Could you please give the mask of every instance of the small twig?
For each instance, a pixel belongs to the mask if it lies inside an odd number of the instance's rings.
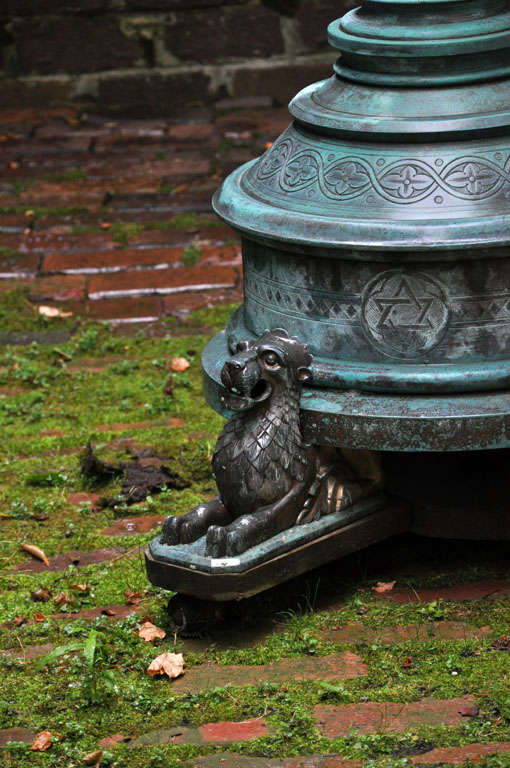
[[[18,634],[16,633],[15,632],[15,636],[21,648],[23,655],[23,664],[27,663],[26,662],[26,653],[22,642]]]
[[[117,556],[113,558],[109,562],[111,563],[110,564],[131,554],[137,550],[140,546],[138,543],[137,545],[131,548],[125,552],[121,553]]]
[[[62,358],[67,361],[71,361],[73,359],[72,355],[70,355],[62,350],[54,346],[53,350],[56,354]]]

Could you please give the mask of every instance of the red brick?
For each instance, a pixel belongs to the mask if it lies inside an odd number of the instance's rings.
[[[0,730],[0,748],[4,748],[8,742],[22,742],[26,744],[32,744],[36,736],[36,731],[33,729],[21,727],[12,727]]]
[[[129,247],[150,246],[186,246],[195,241],[208,241],[214,244],[222,244],[226,240],[238,242],[240,236],[227,225],[220,224],[216,227],[216,220],[212,219],[208,217],[203,225],[184,229],[146,230],[134,235],[129,239]],[[207,226],[206,222],[214,222],[215,226]]]
[[[2,108],[8,108],[19,109],[40,107],[47,108],[56,103],[72,102],[73,97],[73,82],[68,78],[56,78],[52,79],[36,78],[23,81],[19,78],[4,78],[2,82]]]
[[[0,397],[10,397],[19,394],[28,392],[28,389],[18,388],[0,387]]]
[[[321,732],[328,738],[342,737],[352,730],[364,733],[404,731],[411,728],[423,726],[442,726],[455,727],[463,721],[463,717],[459,712],[462,708],[473,704],[474,698],[469,695],[461,698],[446,700],[427,698],[412,703],[374,702],[361,702],[354,704],[337,706],[321,705],[315,708],[314,717]]]
[[[94,511],[99,509],[100,507],[98,503],[101,496],[100,494],[94,493],[75,492],[68,495],[68,503],[75,505],[80,505],[88,503],[90,504],[90,508]]]
[[[486,744],[472,744],[461,747],[457,747],[437,748],[425,753],[411,758],[411,762],[416,765],[439,764],[446,763],[450,765],[454,765],[463,764],[469,760],[475,763],[480,763],[482,758],[490,755],[503,754],[510,754],[510,742],[503,743],[491,742]]]
[[[39,260],[39,256],[34,253],[19,253],[12,254],[0,252],[0,279],[11,279],[31,277],[37,272]]]
[[[93,233],[74,234],[67,231],[62,231],[62,226],[56,231],[36,231],[27,235],[17,235],[6,241],[6,236],[1,237],[0,244],[15,248],[23,253],[35,253],[39,254],[48,253],[72,253],[76,254],[85,252],[112,250],[120,247],[118,243],[114,242],[109,231]]]
[[[100,21],[82,17],[78,24],[74,19],[53,17],[34,21],[15,22],[11,33],[14,38],[17,51],[20,70],[24,73],[52,74],[61,72],[70,73],[80,73],[127,67],[134,65],[141,58],[142,52],[141,47],[135,39],[127,37],[122,33],[118,22],[112,18],[104,17]]]
[[[119,536],[134,535],[142,533],[146,533],[161,525],[165,518],[162,516],[155,515],[151,516],[142,516],[130,518],[124,518],[117,520],[109,527],[101,531],[101,535],[110,536]]]
[[[322,641],[338,643],[368,643],[379,642],[392,644],[412,640],[427,641],[436,639],[443,640],[453,640],[479,638],[489,635],[491,631],[489,627],[483,627],[479,628],[463,622],[446,621],[442,622],[432,622],[424,624],[412,624],[404,626],[371,628],[358,623],[321,631],[317,635]]]
[[[209,78],[204,72],[189,72],[191,73],[142,75],[138,74],[104,77],[99,83],[98,106],[102,113],[109,113],[117,115],[137,116],[143,111],[148,116],[176,115],[189,108],[193,103],[206,102],[211,98],[209,90]]]
[[[182,142],[198,142],[202,143],[210,140],[214,135],[214,129],[212,125],[208,124],[191,124],[185,123],[183,124],[177,124],[169,126],[168,131],[168,137],[171,141]]]
[[[377,598],[404,604],[416,602],[429,602],[442,599],[456,601],[481,599],[491,597],[502,597],[510,591],[510,579],[503,580],[489,579],[487,580],[462,583],[446,587],[415,589],[399,588],[383,593],[374,593]]]
[[[228,267],[197,266],[188,268],[134,271],[128,271],[113,275],[96,275],[90,278],[88,289],[90,299],[113,298],[119,298],[130,295],[157,294],[163,295],[189,291],[207,291],[233,287],[236,282],[236,273],[232,268]]]
[[[230,753],[214,753],[207,756],[196,758],[193,764],[193,768],[362,768],[362,762],[346,759],[339,755],[314,755],[303,757],[295,757],[275,759],[261,758],[229,752]]]
[[[37,645],[24,647],[21,650],[19,646],[5,651],[0,651],[0,654],[8,654],[15,658],[20,659],[23,661],[28,661],[36,659],[49,653],[54,648],[54,644],[49,644]]]
[[[92,428],[92,431],[97,432],[108,432],[148,429],[155,427],[164,427],[169,425],[156,422],[153,422],[143,421],[145,422],[123,423],[100,425]]]
[[[231,742],[252,740],[257,738],[261,738],[268,735],[268,729],[264,720],[260,718],[256,718],[239,722],[227,722],[209,723],[202,726],[198,729],[201,736],[204,742]]]
[[[239,304],[242,300],[242,295],[240,291],[235,289],[230,289],[213,292],[181,293],[165,297],[163,301],[164,305],[164,314],[172,316],[182,320],[189,316],[192,313],[200,309],[211,308],[218,304]]]
[[[86,301],[84,308],[84,315],[89,318],[97,320],[108,320],[114,322],[146,322],[154,320],[163,314],[163,305],[161,300],[157,297],[147,296],[139,297],[117,299],[109,299]]]
[[[78,568],[87,566],[93,564],[109,561],[122,554],[122,549],[106,548],[85,552],[78,552],[72,551],[54,556],[49,558],[49,567],[42,562],[34,559],[22,563],[12,570],[28,573],[38,573],[50,571],[54,572],[66,570],[71,564]]]
[[[264,57],[282,53],[284,49],[278,14],[266,8],[258,6],[249,6],[245,8],[217,8],[201,12],[177,14],[175,23],[168,27],[165,36],[165,44],[169,51],[183,61],[189,60],[207,62],[231,58]],[[193,34],[193,29],[200,29],[200,35]]]
[[[302,680],[319,679],[323,680],[350,679],[365,675],[368,669],[359,656],[349,652],[321,657],[312,657],[285,659],[263,665],[250,666],[246,665],[230,666],[223,666],[216,664],[195,666],[188,670],[184,676],[174,681],[173,688],[179,691],[196,692],[218,686],[232,685],[234,686],[257,685],[265,681],[277,683],[293,680]]]
[[[13,286],[24,288],[28,288],[31,301],[41,302],[49,300],[58,301],[77,301],[85,297],[85,281],[83,277],[74,275],[67,275],[56,278],[20,279],[16,283],[8,282],[0,282],[0,294],[13,289]]]
[[[164,266],[170,266],[180,261],[182,248],[152,249],[119,248],[105,251],[82,253],[53,253],[45,256],[41,268],[42,273],[53,273],[57,272],[72,273],[116,272],[130,268]]]

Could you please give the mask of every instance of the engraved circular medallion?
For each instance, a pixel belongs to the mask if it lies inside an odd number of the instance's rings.
[[[369,282],[363,294],[361,317],[363,326],[372,345],[385,354],[394,357],[412,359],[422,356],[440,343],[447,329],[450,314],[446,288],[438,281],[425,273],[397,270],[382,272]]]

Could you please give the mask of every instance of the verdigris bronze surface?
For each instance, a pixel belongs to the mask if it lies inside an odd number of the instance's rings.
[[[246,302],[226,328],[229,347],[248,334],[258,335],[265,327],[281,326],[307,343],[314,357],[312,381],[303,392],[326,420],[332,413],[345,412],[345,391],[354,390],[362,432],[352,431],[335,444],[367,448],[366,433],[371,435],[371,448],[389,448],[377,422],[377,414],[390,421],[394,436],[391,447],[401,450],[448,450],[447,433],[452,434],[451,450],[509,447],[510,376],[510,10],[501,0],[424,2],[371,0],[329,26],[329,41],[342,52],[332,78],[305,88],[289,105],[294,121],[262,157],[234,171],[214,198],[215,211],[242,232]],[[418,443],[409,439],[407,425],[411,413],[426,412],[429,427]],[[206,354],[205,367],[211,381],[217,378]],[[463,420],[463,446],[457,437],[459,418]],[[444,408],[444,396],[450,396],[451,409]]]

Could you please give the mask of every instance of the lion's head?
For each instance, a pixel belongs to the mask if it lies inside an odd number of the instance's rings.
[[[267,331],[256,340],[249,340],[238,343],[236,353],[224,364],[221,374],[221,380],[228,393],[224,400],[229,409],[239,411],[248,409],[268,399],[277,390],[292,389],[311,379],[311,367],[312,357],[306,346],[296,339],[290,337],[284,329],[276,329],[271,331]]]

